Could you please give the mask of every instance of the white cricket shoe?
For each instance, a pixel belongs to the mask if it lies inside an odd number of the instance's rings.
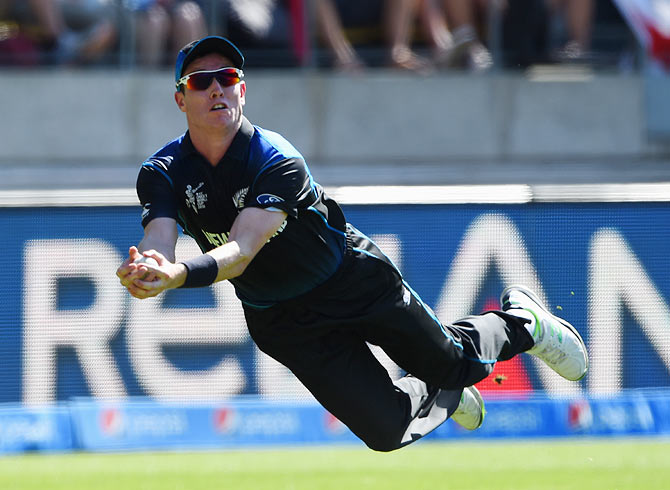
[[[474,430],[479,428],[483,423],[485,415],[485,410],[483,398],[475,386],[465,387],[462,394],[460,402],[456,410],[451,417],[453,420],[467,430]]]
[[[500,299],[503,311],[521,317],[530,321],[526,326],[536,344],[526,352],[539,358],[560,375],[568,380],[576,381],[584,377],[588,368],[588,356],[585,343],[575,328],[568,322],[552,314],[536,295],[526,287],[518,285],[507,287],[502,293]]]

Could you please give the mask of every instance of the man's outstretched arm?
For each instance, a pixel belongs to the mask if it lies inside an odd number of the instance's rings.
[[[277,231],[286,219],[286,212],[256,208],[246,208],[238,216],[232,226],[228,242],[200,256],[182,263],[174,263],[174,245],[172,249],[172,261],[156,249],[145,249],[145,256],[155,260],[157,265],[147,262],[136,265],[138,271],[133,275],[122,278],[122,284],[127,287],[132,295],[140,299],[156,296],[165,290],[184,286],[191,287],[207,286],[212,283],[240,276],[261,249]],[[147,246],[153,242],[143,239],[142,244]]]

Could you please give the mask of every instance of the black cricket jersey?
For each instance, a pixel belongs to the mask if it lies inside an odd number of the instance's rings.
[[[282,135],[253,125],[244,117],[242,125],[220,162],[214,167],[194,148],[188,132],[167,144],[142,164],[137,181],[137,193],[143,209],[141,225],[146,226],[154,217],[174,218],[186,234],[194,238],[204,253],[226,243],[234,220],[242,209],[249,207],[280,209],[288,214],[285,222],[251,262],[242,275],[230,280],[239,298],[248,306],[265,307],[303,294],[326,281],[340,266],[346,249],[345,218],[338,204],[326,196],[321,186],[314,181],[302,156]]]

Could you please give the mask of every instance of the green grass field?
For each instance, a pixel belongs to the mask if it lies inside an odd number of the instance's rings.
[[[363,448],[344,447],[229,451],[185,453],[155,453],[27,455],[0,457],[0,488],[4,490],[17,489],[64,490],[205,489],[302,490],[336,489],[341,490],[374,489],[432,490],[443,489],[607,489],[670,489],[670,440],[617,439],[613,440],[565,441],[475,442],[441,443],[425,442],[388,454],[376,453]]]

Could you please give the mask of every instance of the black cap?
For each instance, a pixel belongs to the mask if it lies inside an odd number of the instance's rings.
[[[183,75],[184,68],[192,61],[207,54],[214,53],[218,53],[226,57],[232,61],[234,67],[241,69],[244,64],[244,57],[238,48],[230,41],[224,37],[216,36],[208,36],[190,43],[185,46],[179,51],[175,68],[175,81],[178,82]]]

